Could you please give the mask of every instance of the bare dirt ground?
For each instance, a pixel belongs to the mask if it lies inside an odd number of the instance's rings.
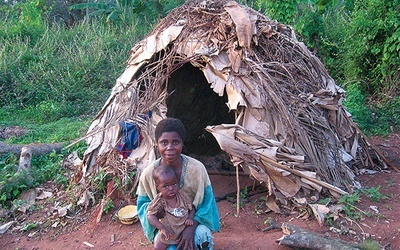
[[[249,197],[244,201],[238,215],[235,205],[226,198],[217,202],[221,220],[221,231],[214,234],[215,249],[271,249],[284,250],[289,248],[278,244],[276,240],[284,234],[278,229],[265,232],[263,230],[268,226],[267,222],[272,219],[279,223],[288,222],[328,238],[337,238],[347,242],[358,243],[366,239],[372,239],[379,243],[381,249],[400,249],[400,210],[398,206],[400,202],[400,173],[392,168],[375,174],[358,176],[363,188],[379,188],[379,193],[387,197],[375,202],[363,195],[358,203],[354,213],[362,214],[361,218],[357,218],[342,216],[332,225],[325,224],[321,227],[313,216],[306,217],[302,210],[286,208],[284,213],[278,214],[267,212],[262,200],[265,195],[260,187],[246,190]],[[6,232],[0,236],[0,249],[127,249],[153,249],[143,234],[140,223],[129,225],[122,225],[115,216],[118,206],[102,217],[100,222],[96,224],[97,209],[93,208],[85,213],[81,212],[62,218],[54,216],[54,205],[58,200],[66,198],[66,193],[49,184],[43,186],[44,189],[54,193],[54,198],[40,200],[33,210],[15,217],[16,223]],[[384,138],[374,137],[370,139],[396,167],[400,166],[400,132]],[[236,191],[236,181],[234,176],[210,175],[216,197],[221,197],[228,193]],[[240,177],[240,187],[251,186],[255,183],[247,177]],[[1,225],[7,221],[1,221]]]

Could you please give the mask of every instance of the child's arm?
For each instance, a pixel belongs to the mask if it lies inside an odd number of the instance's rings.
[[[166,240],[170,240],[168,239],[175,237],[170,233],[169,233],[162,223],[159,220],[155,215],[148,214],[147,217],[147,218],[151,225],[153,225],[155,227],[165,236]]]
[[[195,209],[193,206],[191,210],[189,210],[189,212],[188,217],[186,221],[185,220],[185,225],[188,226],[194,225],[193,224],[193,220],[195,213]]]

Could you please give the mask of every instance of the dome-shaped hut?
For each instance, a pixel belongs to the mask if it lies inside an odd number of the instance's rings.
[[[278,211],[280,202],[318,196],[321,192],[328,191],[337,196],[349,192],[358,186],[354,179],[360,168],[386,168],[386,164],[378,151],[371,146],[359,130],[342,104],[346,92],[336,85],[319,59],[309,51],[303,43],[298,41],[292,29],[233,1],[193,1],[176,8],[156,26],[154,30],[132,48],[126,69],[117,80],[107,101],[90,126],[86,139],[89,145],[84,156],[83,177],[103,168],[116,173],[137,171],[137,177],[143,168],[156,157],[155,144],[152,138],[155,126],[163,117],[175,117],[182,120],[188,131],[185,151],[200,155],[215,155],[222,150],[229,154],[231,162],[240,169],[269,188],[267,205],[274,211]],[[120,161],[120,153],[126,150],[125,159]]]

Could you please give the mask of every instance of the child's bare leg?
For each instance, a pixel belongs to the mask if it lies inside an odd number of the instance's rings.
[[[161,241],[160,238],[161,235],[157,235],[159,236],[155,238],[154,245],[154,249],[157,250],[166,250],[168,248],[169,244],[166,244]]]

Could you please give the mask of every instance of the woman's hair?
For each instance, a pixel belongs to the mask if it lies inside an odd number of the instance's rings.
[[[156,184],[158,184],[160,176],[164,175],[167,176],[174,176],[176,179],[176,174],[172,167],[171,167],[167,165],[165,166],[159,166],[154,169],[153,174],[153,179],[155,180]]]
[[[175,118],[168,118],[161,120],[157,125],[155,131],[155,138],[157,142],[159,138],[164,132],[177,132],[181,138],[183,142],[185,141],[186,137],[186,130],[183,124],[179,119]]]

